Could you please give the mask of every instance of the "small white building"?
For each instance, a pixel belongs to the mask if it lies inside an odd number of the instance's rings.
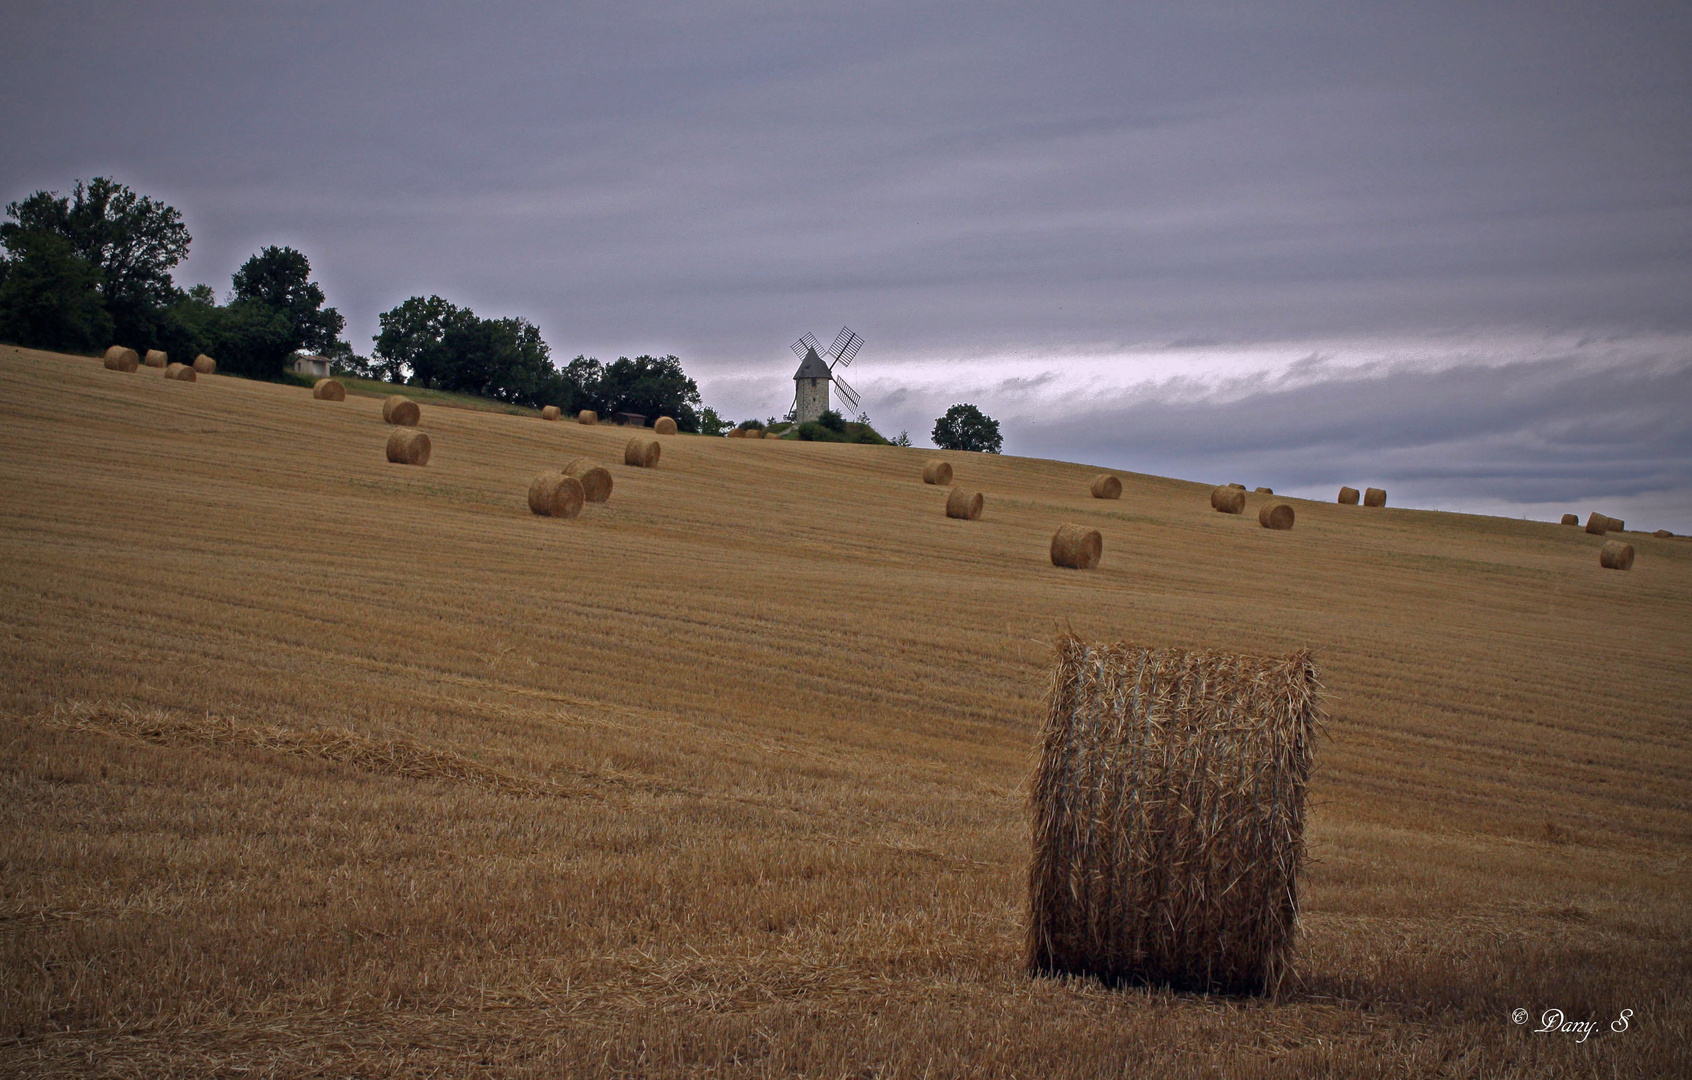
[[[295,354],[293,369],[296,373],[310,377],[319,378],[327,378],[331,376],[331,361],[326,357],[310,354]]]

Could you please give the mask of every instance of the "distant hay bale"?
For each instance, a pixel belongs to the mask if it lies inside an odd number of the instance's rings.
[[[729,431],[726,435],[727,438],[735,438],[744,439],[746,436],[746,432],[744,429],[734,428]]]
[[[575,458],[565,464],[561,472],[577,479],[583,487],[585,501],[599,503],[607,501],[612,490],[613,478],[609,470],[587,458]]]
[[[1577,514],[1569,513],[1562,514],[1561,525],[1573,525],[1578,526],[1580,522]]]
[[[1387,496],[1384,489],[1370,487],[1366,489],[1363,506],[1370,507],[1385,507]]]
[[[1245,501],[1245,493],[1243,489],[1230,485],[1214,488],[1211,494],[1211,506],[1217,511],[1230,514],[1239,514],[1243,512]]]
[[[1254,489],[1254,493],[1273,495],[1273,490],[1269,487],[1263,487],[1261,486]]]
[[[420,408],[415,401],[402,395],[392,395],[385,399],[382,410],[383,419],[390,424],[413,427],[420,423]]]
[[[654,467],[658,463],[661,453],[661,445],[657,440],[636,435],[626,444],[624,457],[626,465],[648,468]]]
[[[1614,540],[1605,542],[1600,552],[1600,563],[1603,568],[1622,570],[1631,570],[1635,556],[1635,549],[1630,543]]]
[[[673,418],[665,416],[660,416],[655,422],[653,426],[654,433],[658,435],[673,435],[677,433],[677,427],[676,422]]]
[[[1294,509],[1288,504],[1283,502],[1268,502],[1259,508],[1259,522],[1262,527],[1280,531],[1293,529],[1295,517]]]
[[[204,354],[200,354],[195,357],[192,366],[198,374],[215,374],[217,367],[215,359]]]
[[[1119,499],[1122,489],[1122,484],[1119,478],[1111,474],[1101,474],[1093,479],[1090,486],[1090,490],[1092,497],[1100,499]]]
[[[106,369],[128,372],[135,372],[139,366],[139,357],[135,350],[124,347],[113,345],[104,353],[104,365]]]
[[[394,463],[422,466],[426,465],[432,453],[432,447],[429,435],[408,427],[397,430],[390,434],[386,447],[387,461]]]
[[[547,405],[542,408],[541,413],[542,419],[549,421],[559,421],[562,415],[560,407],[553,405]]]
[[[1342,505],[1358,505],[1360,500],[1360,493],[1357,489],[1347,486],[1342,486],[1339,491],[1337,502]]]
[[[314,399],[337,402],[344,401],[346,397],[346,391],[344,385],[332,378],[321,378],[314,383],[312,393]]]
[[[192,366],[179,363],[171,363],[164,369],[164,378],[177,381],[192,382],[197,381],[197,372]]]
[[[1670,530],[1664,529],[1658,529],[1652,533],[1652,536],[1656,538],[1671,538],[1675,535]]]
[[[166,368],[169,362],[167,353],[159,350],[148,350],[145,355],[144,362],[146,366],[157,368]]]
[[[949,492],[946,507],[946,517],[973,521],[979,519],[984,505],[984,496],[979,492],[967,491],[961,488],[954,488]]]
[[[563,518],[572,518],[580,514],[585,498],[584,487],[577,478],[556,469],[538,474],[532,481],[528,490],[528,505],[535,515]]]
[[[953,469],[950,463],[944,460],[935,459],[925,463],[922,474],[924,484],[947,486],[952,483]]]
[[[1611,519],[1601,513],[1595,511],[1590,514],[1585,527],[1585,532],[1594,535],[1602,535],[1608,531]]]
[[[1274,989],[1289,967],[1298,919],[1298,880],[1304,856],[1305,793],[1322,715],[1318,667],[1308,650],[1273,659],[1117,643],[1091,645],[1069,635],[1061,640],[1030,792],[1032,856],[1028,881],[1027,963],[1034,974],[1083,974],[1111,981],[1159,983],[1186,990],[1256,993]]]
[[[1228,487],[1244,492],[1246,489],[1243,484],[1235,483],[1229,483]]]
[[[1608,518],[1608,531],[1619,532],[1625,531],[1625,523],[1622,519]]]
[[[1092,569],[1097,566],[1102,554],[1102,535],[1098,530],[1075,524],[1064,524],[1059,527],[1052,539],[1050,550],[1051,561],[1055,566],[1078,569]]]
[[[591,426],[598,424],[598,417],[596,411],[584,409],[579,411],[577,419],[579,424]]]

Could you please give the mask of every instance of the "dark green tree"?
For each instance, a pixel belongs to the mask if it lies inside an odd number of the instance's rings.
[[[698,410],[702,403],[695,381],[685,375],[677,356],[654,357],[643,355],[631,360],[623,356],[604,367],[597,394],[604,413],[633,412],[652,419],[664,415],[672,417],[681,431],[695,432],[699,430]]]
[[[938,448],[951,450],[965,450],[997,454],[1002,450],[1002,439],[997,421],[987,416],[972,404],[956,404],[948,409],[944,416],[936,420],[932,433],[932,439]]]
[[[315,353],[336,352],[345,322],[344,318],[334,307],[324,307],[325,296],[321,287],[311,279],[310,262],[304,254],[290,247],[269,246],[250,258],[233,276],[234,304],[249,301],[261,303],[284,316],[291,329],[289,351],[305,348]]]
[[[0,340],[44,349],[73,352],[98,352],[111,342],[113,324],[100,299],[97,274],[93,267],[74,252],[69,241],[55,232],[15,232],[7,241],[10,258],[0,260]]]
[[[436,295],[425,297],[412,297],[378,316],[380,332],[374,337],[373,366],[392,382],[408,381],[416,385],[445,388],[439,385],[447,364],[443,343],[449,331],[476,317],[466,309],[461,309]]]
[[[181,346],[184,357],[201,350],[217,359],[220,372],[272,380],[281,379],[288,358],[294,347],[296,328],[286,312],[256,299],[235,300],[226,306],[220,306],[210,299],[210,290],[192,291],[168,310],[169,325],[179,327],[186,342]]]

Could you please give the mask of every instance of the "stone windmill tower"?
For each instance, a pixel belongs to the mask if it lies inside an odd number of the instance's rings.
[[[862,338],[844,326],[826,354],[830,359],[826,363],[820,354],[820,344],[808,332],[790,347],[802,359],[794,378],[796,389],[792,408],[796,424],[817,420],[829,407],[829,384],[833,383],[845,403],[855,410],[861,406],[859,396],[841,377],[839,370],[849,366],[862,344]]]

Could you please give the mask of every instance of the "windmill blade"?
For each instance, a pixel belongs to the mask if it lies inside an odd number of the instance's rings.
[[[839,367],[849,367],[858,351],[863,343],[863,339],[849,328],[843,327],[830,349],[830,355],[834,356]]]
[[[808,332],[790,346],[796,355],[803,359],[809,349],[814,349],[821,353],[821,348],[816,338]]]
[[[849,403],[853,410],[860,410],[860,400],[858,394],[838,374],[834,374],[832,380],[841,398]]]

